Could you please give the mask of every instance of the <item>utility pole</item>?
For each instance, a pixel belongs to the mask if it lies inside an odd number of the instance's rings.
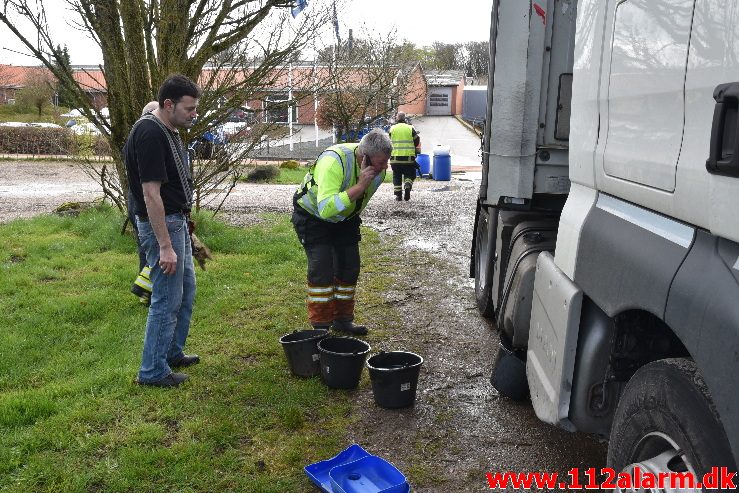
[[[293,97],[292,90],[292,61],[289,64],[289,85],[287,106],[288,112],[289,136],[289,148],[292,153],[293,150],[293,124],[292,101]]]

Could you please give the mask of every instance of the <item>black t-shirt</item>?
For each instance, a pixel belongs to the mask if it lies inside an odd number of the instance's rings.
[[[130,190],[135,200],[131,206],[135,214],[141,216],[147,215],[143,194],[142,183],[154,181],[161,182],[160,192],[166,215],[189,210],[188,203],[178,172],[168,139],[164,132],[156,122],[143,120],[129,136],[123,150]],[[174,140],[178,145],[183,162],[189,167],[187,153],[177,132],[168,130],[172,135]]]

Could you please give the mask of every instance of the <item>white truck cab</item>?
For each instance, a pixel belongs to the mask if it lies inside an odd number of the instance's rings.
[[[637,466],[654,473],[689,471],[699,476],[718,466],[736,471],[739,445],[739,151],[739,4],[730,0],[494,0],[491,21],[490,81],[483,151],[483,177],[478,204],[471,267],[480,312],[495,319],[502,338],[491,381],[499,392],[514,399],[529,396],[539,419],[567,429],[596,433],[609,438],[608,465],[625,472]]]

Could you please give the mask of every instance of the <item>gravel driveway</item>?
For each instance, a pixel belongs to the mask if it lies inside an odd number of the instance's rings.
[[[539,422],[528,403],[519,404],[499,397],[489,383],[492,357],[497,339],[494,328],[476,312],[473,281],[468,277],[475,202],[480,180],[454,176],[451,182],[417,181],[410,202],[394,202],[391,184],[383,184],[363,216],[364,224],[380,232],[392,247],[385,260],[397,266],[395,283],[383,296],[383,304],[392,304],[401,312],[401,319],[373,322],[397,324],[373,350],[406,348],[425,357],[415,407],[403,410],[382,410],[373,404],[371,390],[364,387],[354,393],[358,420],[349,431],[347,444],[355,442],[390,461],[415,479],[413,492],[466,492],[489,491],[484,473],[502,471],[558,471],[563,477],[571,467],[603,467],[605,460],[605,446],[590,436],[568,433]],[[66,201],[89,201],[100,195],[94,182],[72,164],[49,162],[0,162],[0,222],[48,212]],[[236,224],[253,224],[265,212],[288,213],[295,186],[239,184],[224,205],[224,218]],[[383,313],[382,306],[366,308]],[[359,304],[363,301],[360,282]]]

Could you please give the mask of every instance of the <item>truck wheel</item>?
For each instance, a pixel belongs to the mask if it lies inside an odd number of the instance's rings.
[[[477,234],[475,240],[475,292],[478,310],[485,317],[492,318],[495,310],[494,304],[491,296],[492,290],[494,266],[493,257],[493,244],[492,237],[495,233],[491,227],[492,222],[488,209],[481,208],[479,215],[477,226]]]
[[[636,467],[643,477],[647,471],[658,477],[659,473],[691,472],[698,481],[702,481],[704,474],[711,472],[712,468],[725,466],[731,471],[737,471],[726,435],[720,423],[706,386],[694,362],[684,359],[666,359],[647,364],[637,371],[628,383],[619,402],[612,426],[608,451],[608,464],[617,474],[624,472],[634,477]],[[680,491],[703,491],[697,488],[684,488]],[[645,491],[664,491],[656,487]],[[719,471],[718,480],[722,477]]]

